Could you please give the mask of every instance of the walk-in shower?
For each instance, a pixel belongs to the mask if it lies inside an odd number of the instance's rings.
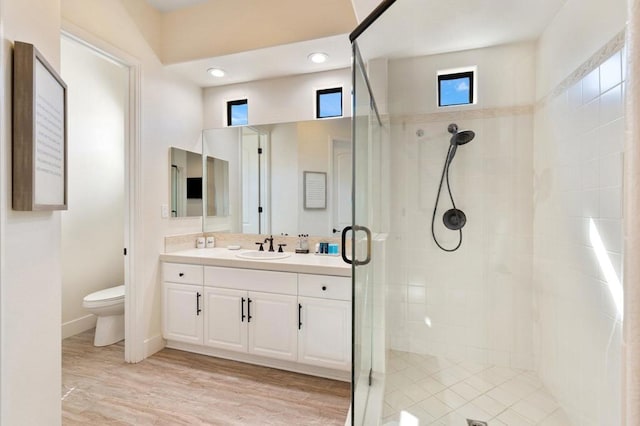
[[[431,232],[433,240],[440,249],[447,252],[453,252],[460,248],[462,244],[462,229],[467,222],[467,218],[464,212],[456,207],[451,187],[449,176],[450,167],[459,146],[466,144],[475,138],[475,134],[472,130],[459,131],[457,124],[451,123],[448,127],[448,132],[452,134],[442,171],[432,215],[431,226]],[[435,231],[435,221],[443,185],[446,182],[446,187],[452,207],[444,213],[442,219],[445,227],[459,233],[458,244],[451,248],[445,248],[438,240]]]
[[[625,133],[626,59],[625,39],[626,1],[571,0],[555,2],[466,2],[463,14],[457,4],[401,0],[384,2],[353,36],[354,224],[371,230],[371,240],[361,231],[352,241],[352,256],[363,260],[369,246],[370,263],[353,268],[354,342],[353,425],[452,425],[482,424],[587,426],[621,425],[622,313],[620,308],[622,275],[623,142]],[[438,75],[474,69],[473,84],[461,80],[439,85]],[[440,107],[439,90],[445,87],[457,102]],[[456,96],[474,92],[463,105]],[[375,389],[383,387],[381,398]]]

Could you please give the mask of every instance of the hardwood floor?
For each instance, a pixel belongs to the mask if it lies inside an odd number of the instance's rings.
[[[169,349],[165,349],[138,364],[124,363],[124,343],[98,348],[92,346],[93,330],[62,340],[62,425],[340,425],[344,425],[350,402],[350,385],[346,383]]]

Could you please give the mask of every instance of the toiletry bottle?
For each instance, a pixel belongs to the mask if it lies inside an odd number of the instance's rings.
[[[203,237],[198,237],[196,241],[196,247],[199,249],[205,248],[205,238]]]
[[[215,246],[215,238],[212,236],[207,236],[206,239],[206,248],[214,248]]]

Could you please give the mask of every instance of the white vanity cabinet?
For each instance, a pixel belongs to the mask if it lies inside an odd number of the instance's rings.
[[[162,267],[163,336],[167,341],[167,347],[343,380],[348,379],[351,366],[351,281],[350,277],[267,270],[193,264],[184,264],[165,261]]]
[[[203,266],[197,265],[187,265],[171,263],[163,263],[163,293],[162,297],[163,311],[163,335],[166,339],[197,344],[202,344],[203,332],[202,294],[203,290]]]
[[[298,338],[298,362],[335,369],[350,370],[351,364],[351,278],[319,275],[299,274],[298,286],[300,318]]]
[[[290,361],[297,361],[297,274],[293,273],[217,267],[205,267],[205,305],[206,317],[204,333],[204,344],[213,347]]]
[[[210,347],[214,347],[232,351],[243,352],[247,352],[248,322],[246,311],[248,295],[246,291],[210,287],[204,288],[204,300],[206,315],[206,320],[204,326],[204,344]]]
[[[263,356],[291,361],[297,361],[297,297],[293,295],[287,295],[249,292],[248,296],[251,318],[249,325],[249,353]]]

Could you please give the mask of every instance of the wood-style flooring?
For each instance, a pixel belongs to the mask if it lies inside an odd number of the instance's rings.
[[[62,347],[62,425],[304,425],[344,425],[350,402],[350,385],[346,383],[169,349],[165,349],[137,364],[124,363],[124,343],[98,348],[92,346],[93,330],[63,340]]]

